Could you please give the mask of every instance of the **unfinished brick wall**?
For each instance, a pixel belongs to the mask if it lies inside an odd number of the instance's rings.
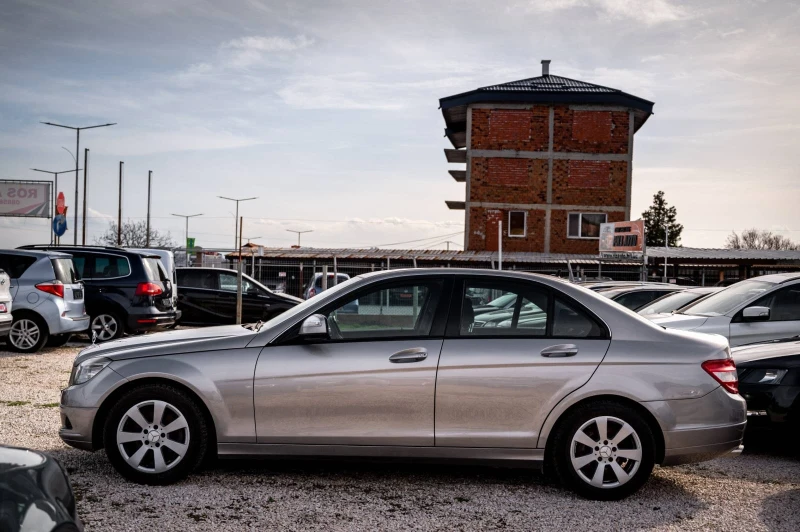
[[[628,163],[624,161],[590,161],[568,160],[553,160],[552,204],[580,205],[625,206],[627,191],[627,171]]]
[[[514,203],[545,203],[547,198],[547,160],[539,159],[487,158],[473,157],[471,161],[471,172],[470,201],[508,203],[512,197]]]
[[[627,154],[628,150],[629,126],[629,116],[626,111],[574,110],[566,106],[556,106],[554,110],[554,151],[567,152],[600,153]]]
[[[498,221],[503,220],[503,251],[510,251],[541,252],[544,246],[545,210],[527,210],[526,238],[508,237],[508,212],[515,209],[489,209],[478,207],[470,208],[470,232],[468,236],[468,248],[494,251],[498,251]]]
[[[551,224],[550,251],[553,253],[566,253],[589,254],[595,255],[599,253],[599,239],[574,239],[568,238],[568,213],[574,211],[560,210],[553,209],[551,212]],[[624,213],[618,212],[611,212],[607,214],[607,222],[624,221]]]
[[[472,109],[471,149],[536,151],[547,151],[549,142],[549,108],[545,106],[537,106],[532,109]]]

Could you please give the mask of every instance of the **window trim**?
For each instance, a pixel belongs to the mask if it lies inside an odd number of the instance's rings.
[[[527,237],[527,223],[528,211],[522,210],[508,210],[508,228],[507,233],[509,238],[523,238]],[[523,233],[520,235],[511,235],[511,215],[514,213],[523,213]]]
[[[572,236],[570,235],[569,228],[570,216],[574,214],[579,215],[579,222],[578,227],[579,233],[582,233],[581,226],[582,228],[582,219],[583,215],[602,215],[605,217],[605,221],[601,223],[608,223],[608,213],[604,212],[590,212],[574,211],[570,211],[567,216],[566,225],[567,225],[566,229],[567,239],[582,240],[599,240],[599,235],[596,237]]]

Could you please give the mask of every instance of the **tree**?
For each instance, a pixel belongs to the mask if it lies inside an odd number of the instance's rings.
[[[785,236],[779,235],[767,230],[761,230],[753,228],[747,229],[738,234],[734,230],[727,238],[725,247],[729,249],[746,249],[769,250],[800,250],[800,245],[794,242]]]
[[[668,227],[669,239],[669,247],[680,247],[680,241],[683,225],[676,223],[677,211],[674,206],[669,206],[665,200],[663,191],[659,191],[653,197],[653,205],[641,214],[645,223],[646,235],[646,245],[649,247],[663,247],[665,244],[665,228]]]
[[[147,226],[146,221],[133,222],[128,221],[122,223],[121,242],[121,247],[140,248],[144,248],[147,244]],[[150,247],[159,248],[174,248],[176,245],[169,232],[164,234],[151,227],[150,232]],[[117,224],[111,221],[107,230],[103,235],[95,239],[95,243],[99,245],[117,246]]]

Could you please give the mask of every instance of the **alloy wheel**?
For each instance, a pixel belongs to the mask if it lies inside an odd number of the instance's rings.
[[[91,326],[91,330],[97,332],[97,340],[102,341],[107,341],[113,339],[117,333],[119,325],[115,317],[108,314],[100,314],[93,318]]]
[[[176,466],[185,456],[189,447],[190,434],[187,420],[177,408],[165,401],[153,400],[139,403],[133,406],[123,415],[117,428],[116,441],[122,457],[132,468],[145,473],[162,473]]]
[[[31,319],[23,318],[14,322],[9,333],[9,339],[14,346],[19,349],[31,349],[39,342],[41,335],[41,330],[37,324]]]
[[[570,456],[572,467],[583,481],[596,488],[616,488],[625,484],[634,477],[642,461],[643,452],[640,438],[632,426],[623,420],[612,416],[600,416],[589,420],[581,426],[573,436],[570,447]]]

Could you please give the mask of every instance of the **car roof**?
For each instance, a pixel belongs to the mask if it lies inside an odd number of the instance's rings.
[[[800,272],[789,272],[785,273],[772,274],[754,277],[745,280],[751,280],[769,282],[777,284],[798,280],[800,280]]]
[[[704,287],[688,287],[685,291],[689,293],[708,294],[714,293],[722,290],[726,287],[716,286],[706,286]]]
[[[606,297],[611,298],[629,293],[644,291],[658,291],[668,293],[680,292],[686,289],[677,285],[671,285],[675,288],[661,285],[663,286],[634,286],[607,290],[597,291],[597,293]]]
[[[143,256],[141,253],[130,251],[120,247],[104,246],[79,246],[57,245],[28,245],[18,247],[17,250],[32,251],[57,252],[68,254],[74,251],[109,254],[115,254],[130,257],[135,256],[139,257]]]
[[[45,251],[22,249],[0,249],[0,253],[39,258],[71,258],[72,256],[68,253],[56,251]]]

